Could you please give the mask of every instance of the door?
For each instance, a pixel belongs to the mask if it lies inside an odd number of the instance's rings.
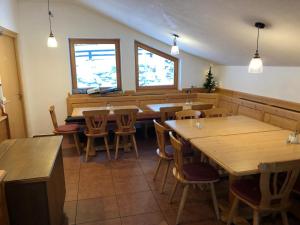
[[[2,82],[3,93],[7,100],[5,107],[6,112],[8,115],[11,138],[21,138],[27,136],[26,132],[25,123],[24,111],[22,99],[22,91],[20,83],[19,74],[16,55],[15,41],[15,37],[12,37],[5,34],[1,34],[0,37],[0,78]]]

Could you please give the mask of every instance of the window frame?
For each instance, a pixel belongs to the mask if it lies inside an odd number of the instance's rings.
[[[120,48],[120,39],[96,39],[76,38],[69,38],[69,42],[70,60],[71,70],[72,84],[72,88],[75,89],[79,89],[77,85],[77,78],[76,67],[75,54],[74,45],[77,44],[113,44],[115,45],[116,65],[117,88],[120,90],[122,90],[121,69]],[[87,88],[82,88],[85,89],[89,89]]]
[[[159,50],[154,48],[135,40],[134,46],[135,54],[135,69],[136,91],[148,90],[167,89],[177,90],[178,88],[178,58],[174,57]],[[174,62],[174,85],[169,85],[151,86],[139,86],[139,70],[138,53],[138,49],[139,47],[143,49],[165,58]]]

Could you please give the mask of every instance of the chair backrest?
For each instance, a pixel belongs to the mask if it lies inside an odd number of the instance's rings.
[[[289,197],[292,190],[298,177],[300,169],[300,160],[295,160],[291,161],[280,162],[268,163],[261,163],[258,167],[261,174],[260,177],[260,186],[261,198],[260,207],[265,208],[287,208],[288,204]]]
[[[191,109],[194,110],[200,110],[198,111],[207,110],[213,108],[213,104],[201,104],[199,105],[192,105]]]
[[[225,117],[229,115],[229,113],[228,109],[224,108],[211,108],[213,109],[206,110],[204,111],[205,117]]]
[[[58,127],[57,119],[56,116],[55,109],[54,105],[51,105],[49,108],[49,110],[52,122],[54,129],[57,129]]]
[[[201,112],[200,111],[192,110],[181,110],[183,111],[179,111],[175,113],[176,117],[177,120],[190,119],[196,119],[200,117],[201,116]]]
[[[138,109],[117,109],[119,110],[114,110],[114,113],[116,117],[116,121],[118,129],[121,130],[129,130],[134,128],[138,111]]]
[[[174,156],[173,154],[174,160],[174,164],[179,176],[183,178],[184,177],[183,172],[183,146],[181,142],[177,139],[176,139],[171,131],[169,133],[171,143],[174,150]]]
[[[175,120],[176,118],[176,117],[175,113],[179,111],[182,111],[183,109],[183,107],[181,106],[176,106],[172,107],[161,107],[160,110],[161,118],[161,122],[165,122],[167,120]]]
[[[161,154],[166,157],[165,147],[166,145],[166,136],[168,135],[167,131],[168,131],[165,127],[160,124],[154,119],[153,121],[154,123],[155,131],[157,139],[158,148]]]
[[[107,131],[107,126],[108,116],[110,111],[108,110],[93,110],[91,111],[83,111],[83,116],[84,116],[87,128],[87,133],[90,134],[99,134]]]

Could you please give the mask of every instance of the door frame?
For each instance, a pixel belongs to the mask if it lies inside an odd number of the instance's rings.
[[[14,47],[15,49],[16,65],[19,88],[19,90],[21,97],[21,104],[23,115],[22,114],[24,121],[25,136],[28,137],[28,132],[27,119],[25,110],[24,95],[24,91],[21,73],[19,55],[18,37],[18,33],[15,32],[0,26],[0,36],[4,35],[9,37],[13,38]]]

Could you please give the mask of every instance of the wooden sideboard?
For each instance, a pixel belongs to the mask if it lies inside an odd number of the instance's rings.
[[[6,202],[4,190],[4,179],[6,175],[6,171],[2,170],[0,170],[0,224],[3,225],[9,225],[8,217],[7,212]]]
[[[65,186],[63,164],[61,148],[62,136],[53,136],[51,137],[32,138],[22,139],[12,139],[3,141],[0,145],[0,168],[5,170],[8,173],[4,180],[6,199],[10,225],[62,225],[64,220],[63,208],[65,196]]]

